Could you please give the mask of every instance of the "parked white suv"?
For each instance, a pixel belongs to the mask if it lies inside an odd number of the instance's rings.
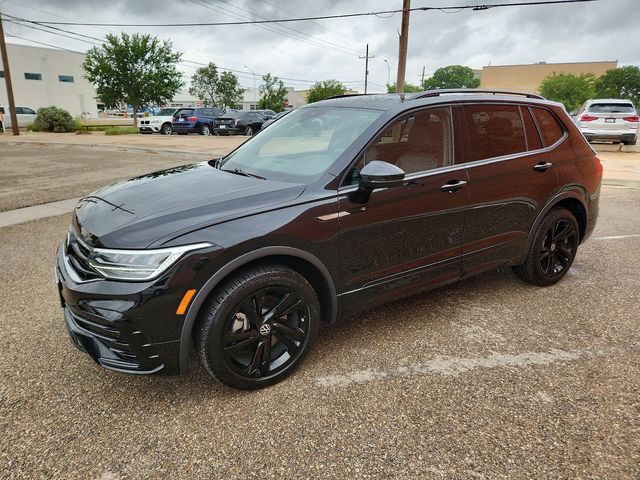
[[[16,106],[16,114],[19,128],[24,128],[35,120],[36,116],[36,111],[32,108],[20,106]],[[5,130],[11,129],[11,119],[10,112],[8,106],[0,106],[0,132],[3,126]]]
[[[160,133],[164,135],[172,135],[172,124],[174,115],[178,109],[176,108],[163,108],[154,116],[144,118],[139,121],[139,129],[140,133]]]
[[[635,145],[637,140],[640,118],[632,102],[628,100],[616,99],[593,99],[588,101],[580,108],[575,117],[575,122],[587,140],[591,142],[596,140],[621,142],[627,145]]]

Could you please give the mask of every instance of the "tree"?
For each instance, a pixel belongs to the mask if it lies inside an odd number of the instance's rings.
[[[637,66],[627,66],[625,67],[610,70],[596,80],[595,85],[596,96],[602,98],[611,98],[628,99],[632,101],[637,108],[640,106],[640,68]]]
[[[242,101],[244,90],[239,84],[238,77],[231,72],[225,70],[220,76],[217,84],[215,97],[218,105],[224,107],[234,108]]]
[[[309,90],[307,96],[307,103],[313,103],[333,96],[342,95],[346,92],[346,87],[341,82],[331,79],[329,80],[325,80],[321,82],[317,81],[315,83]]]
[[[261,97],[258,103],[258,109],[269,109],[278,112],[283,111],[285,106],[285,99],[287,92],[282,81],[276,76],[272,77],[270,73],[268,73],[262,78],[265,83],[259,87],[259,90]]]
[[[410,84],[405,82],[404,87],[404,93],[412,93],[419,92],[423,91],[423,88],[419,86]],[[390,93],[396,93],[397,89],[396,83],[395,83],[391,85],[387,85],[387,92]]]
[[[212,61],[208,65],[198,68],[191,79],[191,85],[188,90],[190,95],[192,95],[201,101],[206,106],[216,106],[217,88],[219,78],[217,66]]]
[[[108,108],[123,107],[130,104],[133,108],[134,125],[137,129],[137,113],[140,108],[150,104],[164,104],[170,101],[183,85],[181,72],[175,66],[181,57],[181,53],[173,52],[171,42],[146,35],[121,33],[121,36],[106,34],[107,42],[100,46],[91,48],[87,53],[83,66],[88,80],[96,86],[97,95]]]
[[[546,98],[555,101],[563,103],[568,112],[576,110],[587,100],[594,97],[594,78],[593,74],[589,73],[579,75],[567,73],[554,73],[545,78],[540,85],[539,90],[540,94]]]
[[[425,90],[438,89],[466,88],[477,88],[480,84],[480,80],[475,78],[473,70],[468,67],[460,65],[450,65],[436,70],[433,75],[424,82],[423,87]]]

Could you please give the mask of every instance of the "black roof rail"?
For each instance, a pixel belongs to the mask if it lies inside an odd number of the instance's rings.
[[[434,97],[446,94],[482,94],[505,95],[523,96],[529,98],[545,100],[545,98],[537,94],[499,90],[479,89],[463,88],[458,89],[438,89],[421,92],[411,96],[410,99],[414,99]]]

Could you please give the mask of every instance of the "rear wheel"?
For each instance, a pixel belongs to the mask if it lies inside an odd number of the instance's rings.
[[[200,134],[206,136],[208,136],[212,133],[208,124],[203,124],[201,127]]]
[[[290,374],[301,362],[309,350],[318,332],[320,321],[320,308],[316,294],[305,278],[290,268],[275,264],[270,264],[242,271],[226,282],[216,291],[202,310],[195,336],[195,346],[201,361],[209,373],[230,387],[241,389],[256,389],[276,383]]]
[[[565,275],[571,266],[575,257],[579,242],[579,227],[574,215],[568,210],[564,208],[555,208],[548,212],[537,229],[525,261],[522,265],[514,266],[515,273],[524,280],[535,285],[544,286],[555,284]]]
[[[245,129],[245,135],[250,136],[252,136],[254,132],[252,127],[251,126],[247,126]]]
[[[164,123],[161,128],[160,133],[164,135],[171,135],[172,133],[172,127],[170,123]]]

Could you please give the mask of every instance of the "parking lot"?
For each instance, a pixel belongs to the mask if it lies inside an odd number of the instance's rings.
[[[257,392],[231,391],[210,379],[194,358],[190,374],[180,377],[134,377],[105,371],[71,346],[65,332],[52,272],[55,248],[65,234],[70,217],[66,214],[0,228],[1,299],[0,336],[0,478],[82,478],[107,480],[147,478],[517,478],[640,478],[640,333],[640,280],[636,269],[640,262],[640,153],[602,153],[608,184],[602,188],[599,221],[592,238],[580,248],[573,268],[560,284],[544,289],[523,284],[506,268],[378,308],[325,330],[300,369],[284,382]],[[232,144],[190,150],[171,145],[156,150],[144,145],[76,145],[47,143],[17,144],[4,137],[1,144],[0,211],[75,197],[118,178],[214,156],[234,148]]]

